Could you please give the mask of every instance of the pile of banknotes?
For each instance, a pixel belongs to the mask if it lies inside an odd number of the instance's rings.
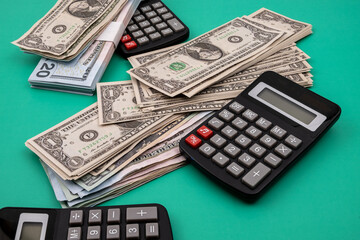
[[[263,72],[272,70],[305,87],[313,86],[310,72],[311,66],[306,62],[309,56],[296,46],[295,42],[311,33],[311,25],[294,20],[264,8],[250,15],[235,19],[186,43],[169,48],[134,56],[129,59],[134,68],[130,70],[131,80],[97,84],[97,102],[64,121],[27,141],[26,146],[39,156],[47,173],[57,198],[63,207],[93,206],[115,197],[178,168],[185,164],[185,157],[181,155],[178,145],[181,138],[194,129],[198,124],[211,116],[213,110],[219,109],[242,91]]]

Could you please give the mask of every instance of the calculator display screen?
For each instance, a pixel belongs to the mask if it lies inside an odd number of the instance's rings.
[[[282,96],[267,88],[264,88],[257,96],[264,100],[281,110],[285,112],[298,120],[306,124],[310,124],[316,117],[317,116],[313,113],[305,109],[291,101],[290,101]]]
[[[42,223],[36,222],[24,222],[22,226],[20,240],[40,240],[41,233],[42,227]]]

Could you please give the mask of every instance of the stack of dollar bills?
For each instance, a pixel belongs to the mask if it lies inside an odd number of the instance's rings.
[[[130,70],[131,80],[97,84],[97,102],[64,121],[27,141],[26,145],[39,156],[52,185],[56,196],[63,207],[93,206],[115,197],[178,168],[185,164],[185,157],[181,155],[178,145],[181,138],[196,127],[200,123],[211,116],[213,110],[219,109],[242,91],[264,71],[272,70],[305,87],[313,86],[310,72],[311,66],[306,62],[309,56],[296,46],[295,42],[311,33],[311,25],[294,20],[263,8],[250,15],[235,19],[184,44],[132,57],[129,59],[134,68]]]

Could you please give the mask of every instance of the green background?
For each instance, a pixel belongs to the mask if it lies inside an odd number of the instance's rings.
[[[155,202],[163,204],[169,211],[175,240],[204,239],[352,239],[360,239],[360,146],[359,73],[360,33],[360,0],[328,1],[287,1],[283,0],[257,1],[229,0],[225,1],[191,0],[163,0],[190,28],[190,39],[216,27],[236,17],[250,14],[263,6],[289,17],[313,24],[313,34],[298,42],[298,46],[310,56],[314,85],[311,90],[341,105],[342,113],[339,120],[316,145],[261,198],[254,204],[246,203],[210,180],[190,164],[185,167],[103,204],[108,205],[147,203]],[[1,14],[0,61],[0,111],[1,115],[0,132],[0,208],[8,206],[59,208],[50,184],[39,162],[38,157],[24,146],[26,140],[49,128],[81,110],[96,101],[96,96],[85,96],[41,90],[30,89],[27,79],[41,58],[23,53],[10,42],[18,38],[24,33],[54,5],[55,1],[38,0],[28,1],[6,1]],[[130,63],[114,54],[101,82],[126,80],[130,77],[126,72],[130,67]]]

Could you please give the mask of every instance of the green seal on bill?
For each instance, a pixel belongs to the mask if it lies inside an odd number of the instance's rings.
[[[185,69],[186,65],[183,63],[179,62],[175,62],[171,64],[170,64],[169,68],[175,71],[179,71]]]

